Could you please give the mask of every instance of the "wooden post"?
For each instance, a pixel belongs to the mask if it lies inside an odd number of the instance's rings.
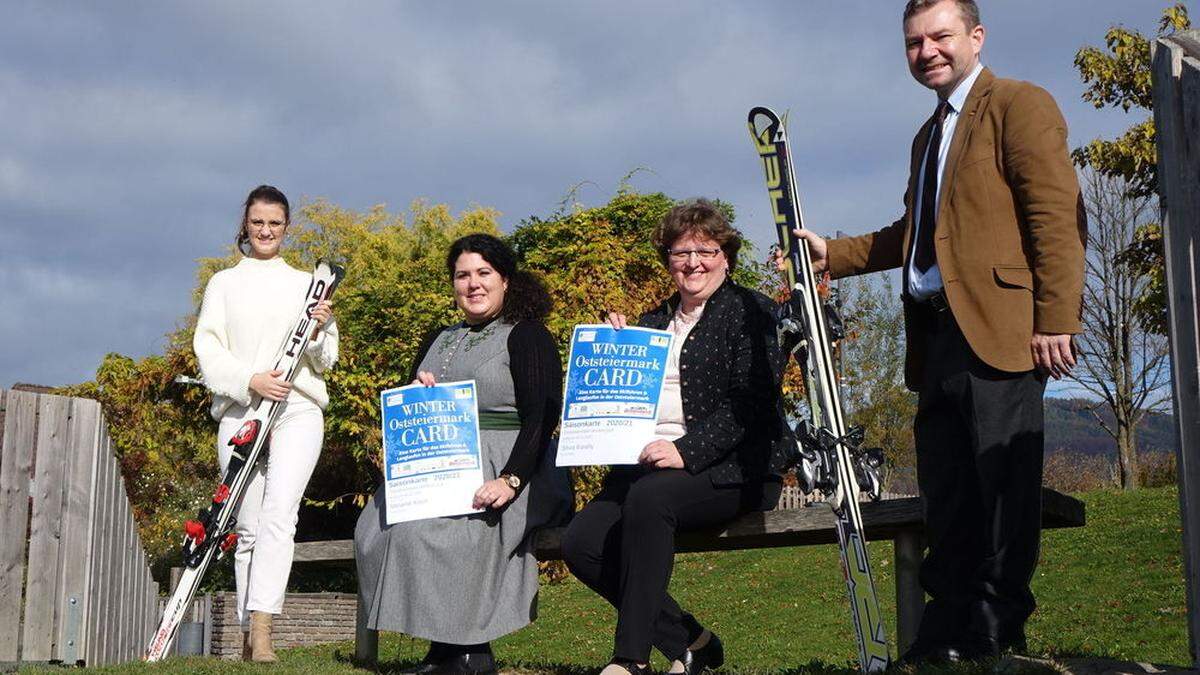
[[[148,639],[153,636],[158,626],[162,613],[160,609],[160,601],[159,594],[160,584],[151,577],[151,581],[150,585],[151,591],[148,600],[148,608],[149,620],[146,628],[146,632]]]
[[[109,525],[108,506],[109,485],[112,460],[109,454],[109,442],[107,432],[102,425],[96,454],[97,477],[91,550],[91,578],[88,604],[89,608],[86,618],[87,632],[87,647],[85,651],[86,666],[95,666],[104,664],[104,617],[107,611],[104,592],[104,582],[107,572],[107,562],[105,556],[105,542]]]
[[[1158,161],[1158,187],[1161,200],[1166,265],[1174,402],[1174,416],[1178,438],[1177,459],[1191,656],[1194,667],[1200,667],[1200,453],[1200,342],[1197,324],[1198,247],[1200,235],[1200,32],[1190,31],[1158,39],[1152,46],[1152,87]]]
[[[109,629],[112,604],[112,589],[110,581],[113,566],[112,553],[112,535],[114,528],[116,489],[115,485],[116,461],[111,452],[111,438],[104,432],[100,455],[103,474],[98,501],[98,525],[94,538],[94,551],[96,571],[95,580],[95,611],[90,613],[89,619],[92,623],[93,661],[89,659],[89,665],[105,665],[111,663],[111,635]]]
[[[6,394],[4,433],[0,459],[0,522],[16,525],[16,532],[11,536],[0,537],[0,662],[16,662],[20,655],[18,650],[25,567],[26,538],[23,524],[27,522],[36,426],[37,395],[29,392],[11,391]]]
[[[134,573],[134,562],[132,546],[132,516],[126,496],[127,492],[123,479],[117,482],[120,486],[119,494],[123,497],[119,500],[122,521],[121,536],[118,542],[121,565],[121,572],[114,582],[118,595],[119,616],[113,616],[119,631],[119,652],[118,661],[123,662],[131,657],[130,605],[129,594],[132,587],[130,580]]]
[[[118,599],[116,584],[120,574],[119,540],[120,524],[120,505],[122,494],[120,484],[120,471],[116,458],[112,454],[110,436],[108,452],[110,459],[110,477],[108,483],[108,525],[103,545],[103,555],[106,560],[105,578],[101,581],[104,592],[105,612],[100,618],[104,623],[102,629],[104,636],[104,663],[114,663],[118,661],[117,636],[113,623],[118,607]]]
[[[925,594],[919,583],[919,573],[924,545],[922,534],[916,531],[910,530],[898,533],[894,540],[895,581],[896,585],[896,630],[897,658],[903,655],[915,640],[925,605]]]
[[[149,636],[143,628],[145,621],[145,596],[147,591],[146,572],[146,559],[140,536],[135,536],[136,565],[133,574],[135,581],[135,590],[131,595],[130,601],[132,606],[131,633],[131,644],[132,658],[136,659],[142,656],[142,652],[149,643]]]
[[[54,395],[40,395],[38,409],[39,417],[33,486],[31,490],[32,503],[22,637],[21,661],[51,661],[56,619],[56,588],[62,559],[60,547],[61,537],[64,474],[71,399]]]
[[[202,653],[205,657],[211,655],[211,651],[213,635],[213,593],[206,593],[203,597],[203,620],[204,624],[203,637],[203,646]]]
[[[56,642],[56,657],[65,664],[72,665],[83,660],[86,648],[87,633],[84,618],[89,610],[89,591],[93,519],[96,478],[96,459],[99,438],[100,406],[96,401],[75,398],[72,402],[72,419],[68,448],[67,480],[64,489],[62,540],[63,565],[58,594],[58,613],[60,617]]]
[[[376,663],[378,658],[378,631],[369,628],[367,622],[368,613],[361,590],[357,593],[356,614],[355,641],[355,658],[361,665],[372,665]]]

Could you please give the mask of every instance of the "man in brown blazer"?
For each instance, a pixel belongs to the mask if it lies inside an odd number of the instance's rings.
[[[929,596],[916,641],[903,659],[909,662],[976,658],[1024,648],[1024,623],[1036,606],[1029,585],[1038,558],[1043,444],[1043,395],[1046,377],[1062,377],[1074,366],[1071,335],[1079,332],[1085,230],[1076,175],[1068,154],[1066,124],[1050,94],[1033,84],[997,78],[978,61],[985,35],[974,0],[908,0],[903,23],[908,62],[914,79],[937,93],[938,107],[914,138],[904,217],[872,234],[826,241],[809,231],[798,231],[809,243],[816,268],[838,277],[902,267],[907,341],[906,384],[920,394],[914,426],[920,491],[924,500],[928,549],[921,570],[921,583]]]

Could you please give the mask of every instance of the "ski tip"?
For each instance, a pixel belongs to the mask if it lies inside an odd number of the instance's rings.
[[[782,121],[782,118],[771,109],[764,106],[755,106],[749,111],[747,119],[751,124],[755,124],[761,121],[760,118],[765,118],[767,123],[765,126],[772,126]]]
[[[330,275],[339,280],[345,275],[345,269],[343,264],[339,264],[328,260],[320,260],[317,264],[318,269],[323,266],[328,269]]]
[[[323,295],[326,299],[331,297],[345,276],[345,269],[343,265],[325,260],[319,260],[314,270],[314,276],[326,278],[329,281]]]
[[[781,118],[770,108],[759,106],[751,109],[748,115],[748,124],[751,134],[756,140],[760,147],[773,143],[781,139],[781,131],[785,128],[786,120]]]

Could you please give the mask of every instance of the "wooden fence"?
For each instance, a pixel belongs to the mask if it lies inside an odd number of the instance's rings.
[[[819,490],[806,494],[797,486],[783,486],[778,504],[774,510],[783,510],[803,508],[811,503],[825,501]],[[900,492],[884,491],[881,495],[881,499],[886,500],[908,498],[916,495]],[[870,499],[864,494],[859,494],[859,500],[864,502]]]
[[[1190,648],[1194,666],[1200,669],[1200,454],[1200,365],[1200,332],[1197,325],[1200,242],[1200,32],[1190,31],[1158,39],[1152,46],[1153,101],[1158,161],[1158,184],[1162,207],[1174,397],[1174,415],[1178,436],[1178,470],[1188,604]]]
[[[6,530],[0,538],[0,662],[57,662],[66,664],[101,665],[140,659],[158,620],[158,585],[151,576],[98,402],[19,390],[0,390],[0,521]]]

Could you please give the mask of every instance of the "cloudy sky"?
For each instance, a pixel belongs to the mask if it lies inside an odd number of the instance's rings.
[[[221,254],[236,226],[239,202],[252,185],[275,183],[297,202],[322,197],[355,210],[382,203],[401,211],[416,197],[450,204],[456,211],[477,204],[499,208],[506,231],[528,216],[552,213],[571,186],[588,180],[576,198],[589,206],[606,202],[622,176],[638,166],[634,187],[679,197],[707,195],[733,202],[742,228],[761,244],[769,241],[768,204],[744,122],[747,110],[758,103],[789,110],[805,217],[816,231],[862,233],[897,216],[911,134],[936,105],[932,94],[911,81],[903,59],[898,0],[821,0],[697,2],[127,2],[95,3],[7,0],[0,23],[0,328],[0,387],[20,381],[56,385],[88,380],[107,351],[139,356],[161,351],[167,333],[189,312],[196,258]],[[983,60],[1001,75],[1035,81],[1050,90],[1065,111],[1074,145],[1127,127],[1133,119],[1083,104],[1072,55],[1083,44],[1099,44],[1112,23],[1151,31],[1166,0],[981,0],[988,37]]]

